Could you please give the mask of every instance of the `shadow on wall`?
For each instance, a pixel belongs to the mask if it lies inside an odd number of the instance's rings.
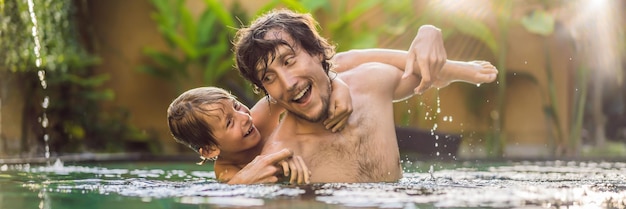
[[[431,134],[431,130],[425,130],[407,127],[396,127],[396,133],[400,152],[404,154],[410,153],[411,154],[416,154],[418,157],[439,160],[455,160],[458,152],[461,141],[460,135],[437,133]]]

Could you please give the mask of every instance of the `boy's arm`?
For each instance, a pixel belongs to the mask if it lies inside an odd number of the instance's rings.
[[[241,170],[239,167],[232,165],[226,165],[220,164],[216,163],[214,163],[214,170],[217,180],[221,182],[225,182],[227,183]]]
[[[341,131],[347,124],[348,119],[352,111],[352,100],[349,88],[345,82],[339,78],[333,73],[331,73],[332,88],[329,107],[328,110],[328,117],[323,123],[326,129],[330,130],[333,132]]]
[[[388,64],[403,70],[405,67],[407,60],[408,52],[401,50],[389,49],[374,48],[370,49],[355,49],[344,52],[337,53],[333,58],[333,61],[336,65],[334,69],[337,72],[344,72],[364,63],[371,62],[378,62]]]
[[[346,71],[366,62],[379,62],[391,65],[397,68],[405,71],[403,76],[403,80],[411,74],[414,74],[420,78],[419,86],[415,90],[416,93],[422,93],[429,88],[438,79],[437,76],[444,66],[447,61],[447,55],[443,43],[441,32],[438,28],[430,25],[425,25],[420,28],[408,51],[385,49],[372,49],[352,50],[336,54],[333,61],[336,65],[335,71],[340,72]]]
[[[288,173],[281,173],[281,166],[284,172],[289,166],[287,162],[293,156],[293,152],[287,149],[282,149],[282,150],[269,154],[261,155],[257,156],[249,163],[242,168],[240,168],[236,165],[227,165],[216,163],[214,169],[218,180],[230,184],[246,184],[269,183],[275,183],[279,180],[279,176],[287,176]],[[300,179],[304,180],[304,176],[299,178]],[[309,179],[307,175],[305,179]]]

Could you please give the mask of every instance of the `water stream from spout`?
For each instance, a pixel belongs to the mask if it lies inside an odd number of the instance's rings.
[[[32,35],[35,45],[33,49],[35,56],[35,64],[37,68],[37,74],[41,85],[45,93],[47,88],[46,73],[45,69],[42,65],[41,47],[39,30],[38,29],[38,24],[37,17],[34,10],[34,4],[32,0],[28,0],[28,4],[29,14],[31,20],[33,24],[32,31]],[[42,102],[43,113],[39,120],[42,126],[44,135],[43,138],[45,146],[45,151],[44,155],[48,164],[50,164],[49,159],[50,155],[49,142],[49,135],[46,130],[48,126],[47,109],[49,105],[49,97],[46,95]]]

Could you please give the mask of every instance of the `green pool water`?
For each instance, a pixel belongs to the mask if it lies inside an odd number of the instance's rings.
[[[0,164],[0,209],[27,208],[57,209],[92,208],[272,208],[626,208],[626,163],[618,162],[543,161],[535,162],[528,161],[499,163],[467,162],[460,161],[448,162],[403,162],[405,169],[404,177],[398,183],[328,184],[316,184],[304,186],[293,186],[280,184],[266,185],[227,185],[216,182],[210,166],[198,166],[191,163],[172,162],[162,163],[140,162],[85,164],[73,164],[56,161],[46,165],[12,164]]]

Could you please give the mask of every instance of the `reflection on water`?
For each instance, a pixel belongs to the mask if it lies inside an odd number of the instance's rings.
[[[626,163],[614,162],[521,162],[502,164],[465,164],[453,166],[442,166],[439,170],[407,172],[398,183],[382,183],[348,184],[344,183],[318,184],[299,187],[284,185],[227,185],[216,182],[214,172],[202,170],[207,167],[183,166],[172,163],[87,166],[66,165],[58,161],[51,166],[0,165],[0,208],[110,208],[112,203],[124,208],[151,208],[155,206],[170,208],[196,208],[200,206],[276,208],[335,208],[358,207],[391,208],[479,207],[508,208],[564,207],[575,208],[626,208]],[[432,163],[416,162],[412,164],[427,168]]]

